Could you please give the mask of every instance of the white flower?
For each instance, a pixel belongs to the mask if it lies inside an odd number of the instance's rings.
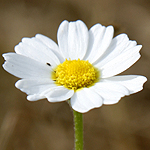
[[[103,104],[116,104],[123,96],[135,93],[143,89],[143,84],[147,81],[146,77],[138,75],[124,75],[116,76],[130,67],[140,58],[139,52],[142,46],[137,44],[136,41],[130,41],[126,34],[121,34],[113,38],[113,34],[114,30],[112,26],[105,27],[100,24],[93,25],[88,32],[86,25],[81,21],[79,20],[74,22],[63,21],[60,25],[57,35],[58,45],[49,38],[43,35],[39,34],[32,38],[23,38],[21,42],[15,47],[15,53],[9,53],[3,54],[4,59],[6,60],[3,66],[6,71],[21,79],[16,82],[15,86],[22,91],[28,94],[27,99],[31,101],[39,100],[45,98],[46,98],[51,102],[61,102],[70,99],[70,103],[73,109],[79,112],[84,113],[91,109],[99,107]]]

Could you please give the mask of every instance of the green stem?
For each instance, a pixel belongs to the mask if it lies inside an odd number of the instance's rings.
[[[75,150],[83,150],[83,117],[82,113],[77,112],[73,110],[74,118],[74,123],[75,137]]]

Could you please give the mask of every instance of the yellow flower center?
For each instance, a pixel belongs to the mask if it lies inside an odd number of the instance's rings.
[[[56,82],[56,84],[65,86],[65,87],[70,89],[75,90],[85,87],[87,87],[91,86],[98,80],[99,74],[98,70],[91,65],[88,61],[77,59],[79,60],[67,60],[67,59],[61,64],[59,64],[55,70],[54,75],[53,73],[53,78]]]

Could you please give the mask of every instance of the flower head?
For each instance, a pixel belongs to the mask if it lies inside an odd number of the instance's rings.
[[[86,26],[82,21],[79,20],[74,22],[63,21],[60,25],[57,33],[58,45],[49,38],[43,35],[39,34],[32,38],[23,38],[21,42],[15,47],[15,53],[9,53],[3,54],[4,59],[6,60],[3,66],[5,70],[17,77],[22,78],[14,84],[16,87],[27,94],[27,99],[31,101],[39,100],[45,98],[46,98],[51,102],[61,102],[70,99],[70,103],[73,109],[79,112],[83,113],[95,108],[99,107],[103,104],[116,104],[123,96],[132,94],[142,90],[143,86],[147,79],[143,76],[137,75],[124,75],[116,76],[130,67],[140,58],[140,53],[141,45],[137,45],[136,41],[131,41],[126,34],[121,34],[113,38],[113,34],[114,30],[112,26],[105,27],[100,24],[95,25],[88,30]]]

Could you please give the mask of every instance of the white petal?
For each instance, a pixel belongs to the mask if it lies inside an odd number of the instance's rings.
[[[59,59],[62,64],[63,60],[64,62],[65,60],[60,53],[58,46],[54,41],[47,37],[41,34],[36,34],[35,38],[36,37],[38,39],[51,49],[53,52]]]
[[[89,31],[89,45],[87,53],[88,54],[87,58],[85,58],[83,59],[89,60],[90,63],[93,63],[103,55],[106,50],[109,46],[112,40],[114,31],[114,28],[111,26],[106,27],[101,25],[102,24],[97,24],[93,26]]]
[[[45,44],[45,45],[54,51],[59,51],[58,46],[54,41],[47,37],[41,34],[36,34],[36,36],[35,37]]]
[[[74,60],[75,59],[79,59],[77,58],[83,59],[86,53],[88,45],[88,40],[89,36],[88,34],[88,30],[86,26],[82,21],[78,20],[78,21],[68,23],[68,21],[63,21],[60,25],[59,27],[57,36],[58,40],[58,44],[61,52],[64,57],[65,58]]]
[[[60,62],[58,58],[50,48],[43,43],[38,39],[34,37],[32,38],[24,38],[23,37],[22,42],[21,42],[16,46],[15,47],[15,52],[18,54],[20,54],[28,57],[45,64],[47,63],[51,64],[52,68],[55,68],[59,63],[60,65]]]
[[[103,99],[104,100],[103,103],[106,104],[114,104],[118,102],[121,98],[122,97],[126,95],[129,95],[130,94],[128,89],[125,86],[115,82],[111,82],[108,80],[104,80],[102,79],[101,81],[97,83],[93,86],[90,88],[96,91]]]
[[[34,95],[29,95],[27,96],[27,100],[31,101],[35,101],[40,100],[46,98],[44,95],[32,94]]]
[[[46,78],[51,78],[51,74],[52,70],[51,67],[45,64],[43,64],[30,58],[14,53],[6,53],[8,54],[3,54],[4,59],[6,60],[4,64],[3,63],[3,68],[10,73],[17,77],[22,78],[33,78],[37,77]]]
[[[112,60],[119,55],[124,52],[128,49],[129,49],[136,46],[137,45],[136,41],[129,41],[129,39],[127,35],[125,34],[121,34],[119,35],[114,38],[113,39],[110,45],[103,55],[102,56],[98,61],[93,64],[96,65],[100,67],[107,63],[108,62]]]
[[[101,78],[106,78],[111,77],[120,73],[124,71],[130,67],[140,58],[140,54],[139,52],[142,46],[140,45],[139,45],[135,47],[127,50],[123,53],[122,53],[118,56],[112,60],[111,60],[103,66],[102,67],[96,66],[100,71],[101,69]]]
[[[69,22],[65,20],[66,21],[63,21],[60,25],[58,29],[57,36],[58,43],[59,47],[59,49],[61,52],[61,53],[64,57],[65,58],[69,58],[69,54],[68,50],[69,52],[68,47],[68,34]]]
[[[114,75],[118,74],[127,69],[134,63],[138,60],[140,56],[139,51],[141,49],[141,45],[137,45],[136,41],[130,41],[127,35],[125,34],[121,34],[117,36],[112,40],[112,41],[110,45],[103,55],[98,60],[98,61],[94,63],[95,67],[99,68],[99,69],[104,71],[103,73],[103,77],[101,78],[110,77]],[[114,69],[110,69],[112,66],[112,64]],[[126,59],[128,59],[127,62],[126,64]],[[102,70],[104,69],[104,66],[106,70]],[[129,59],[127,58],[130,57]],[[133,53],[133,57],[132,55]],[[122,66],[123,64],[123,68]],[[131,64],[128,64],[129,63]],[[122,68],[119,68],[120,67]]]
[[[55,81],[53,81],[48,78],[35,78],[33,79],[22,79],[16,82],[15,86],[22,91],[29,95],[37,94],[38,95],[42,95],[43,92],[47,91],[47,90],[57,86],[54,82]]]
[[[34,101],[39,100],[47,97],[45,95],[46,92],[51,90],[53,88],[57,86],[57,85],[53,83],[55,82],[47,78],[36,78],[34,79],[22,79],[16,82],[15,86],[23,92],[26,92],[24,93],[28,94],[27,99],[31,101]]]
[[[73,96],[74,92],[74,90],[70,90],[62,86],[57,86],[48,91],[44,93],[44,94],[48,100],[48,101],[53,102],[59,102],[67,100]]]
[[[102,105],[103,101],[103,99],[99,96],[101,95],[99,95],[91,89],[89,88],[84,88],[76,92],[75,93],[71,99],[71,105],[73,109],[81,113],[84,113],[94,108],[100,107]]]
[[[131,95],[132,94],[140,91],[143,89],[143,85],[147,80],[147,78],[143,76],[137,75],[123,75],[121,76],[116,76],[106,79],[105,80],[109,82],[111,82],[125,86],[129,91]]]
[[[52,80],[44,78],[37,78],[35,79],[24,79],[20,80],[15,84],[17,88],[18,88],[22,91],[28,94],[27,99],[31,101],[33,101],[41,99],[46,98],[51,102],[57,102],[64,101],[70,98],[74,93],[74,91],[63,87],[64,86],[59,86],[55,84]]]

